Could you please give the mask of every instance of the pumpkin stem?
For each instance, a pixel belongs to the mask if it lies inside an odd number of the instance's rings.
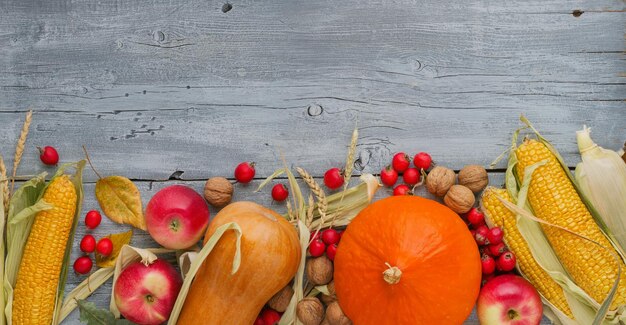
[[[386,262],[385,265],[389,268],[383,272],[383,279],[389,284],[395,284],[399,283],[402,273],[402,272],[399,268],[395,266],[391,266],[390,264]]]

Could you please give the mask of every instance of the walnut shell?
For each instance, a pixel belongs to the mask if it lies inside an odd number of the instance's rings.
[[[327,306],[325,319],[328,320],[329,325],[351,325],[352,321],[344,314],[338,302],[333,302]]]
[[[268,306],[273,309],[279,312],[285,312],[292,298],[294,291],[292,287],[288,285],[275,294],[268,302]]]
[[[323,294],[321,295],[321,299],[323,303],[327,305],[337,300],[337,299],[334,286],[334,280],[331,281],[331,282],[327,284],[327,288],[329,292],[329,295]]]
[[[444,198],[444,203],[451,209],[455,212],[460,214],[468,212],[473,206],[475,202],[475,197],[473,192],[468,188],[462,185],[453,185],[446,194]]]
[[[324,285],[329,283],[333,278],[333,263],[324,255],[319,257],[311,258],[307,261],[305,269],[307,278],[312,284],[317,285]]]
[[[442,166],[436,166],[429,172],[426,178],[426,186],[429,192],[434,195],[438,197],[442,197],[447,193],[451,186],[455,184],[455,174],[453,170]]]
[[[215,207],[219,208],[223,207],[227,205],[231,202],[233,191],[233,187],[231,183],[225,178],[221,177],[215,177],[210,179],[205,183],[204,192],[204,196],[208,203]]]
[[[469,165],[462,168],[458,174],[458,178],[459,184],[465,186],[475,193],[482,191],[488,184],[488,174],[484,167],[477,165]]]
[[[309,297],[303,299],[299,301],[296,307],[296,315],[299,320],[305,325],[319,325],[322,323],[324,316],[324,308],[321,302],[317,298],[313,297]]]

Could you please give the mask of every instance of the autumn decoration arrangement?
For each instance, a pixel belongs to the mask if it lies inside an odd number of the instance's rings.
[[[457,171],[439,164],[425,151],[412,156],[398,151],[378,175],[364,174],[352,179],[359,129],[354,129],[344,167],[330,167],[320,182],[301,167],[292,167],[284,160],[277,162],[278,169],[255,189],[266,193],[285,211],[280,213],[251,201],[233,201],[234,191],[252,191],[240,185],[254,181],[256,164],[244,161],[234,168],[234,182],[224,177],[209,178],[201,194],[184,185],[170,185],[156,192],[143,207],[140,190],[126,176],[100,176],[85,147],[85,160],[60,165],[52,178],[44,173],[26,179],[17,174],[32,117],[29,111],[17,142],[11,174],[0,155],[0,272],[4,289],[0,297],[0,325],[60,324],[75,308],[85,324],[154,324],[331,325],[462,324],[474,309],[481,324],[539,324],[544,315],[556,324],[626,324],[626,162],[622,153],[595,145],[587,126],[576,134],[581,160],[572,173],[555,148],[522,116],[523,127],[514,131],[510,149],[493,163],[508,155],[504,186],[491,182],[484,166],[470,164]],[[98,237],[93,232],[104,218],[132,226],[135,230]],[[112,284],[108,308],[89,303],[89,295],[110,280]],[[39,148],[42,164],[57,165],[63,156],[52,145]],[[94,193],[84,193],[81,182],[86,164],[98,177]],[[133,233],[144,231],[154,239],[156,248],[132,246]],[[82,213],[83,195],[95,195],[100,209]],[[84,277],[84,281],[64,295],[68,272]],[[76,241],[73,237],[77,227],[85,227],[86,236]],[[83,255],[72,259],[70,252],[77,242]],[[210,218],[208,204],[221,210]],[[435,200],[417,195],[427,191]]]

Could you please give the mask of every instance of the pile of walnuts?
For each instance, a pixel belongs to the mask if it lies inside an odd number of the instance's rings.
[[[462,214],[467,212],[475,205],[475,194],[483,190],[488,184],[488,174],[484,167],[477,165],[469,165],[462,168],[458,174],[458,184],[456,184],[456,176],[454,170],[441,166],[437,166],[428,173],[426,180],[426,188],[432,194],[438,197],[443,197],[444,202],[447,206],[458,214]]]

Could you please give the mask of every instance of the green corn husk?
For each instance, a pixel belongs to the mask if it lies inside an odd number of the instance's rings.
[[[626,250],[626,166],[617,152],[600,147],[594,143],[590,136],[590,129],[585,126],[583,130],[577,131],[576,135],[582,162],[576,166],[575,179],[584,195],[589,199],[597,211],[600,217],[622,250]]]

